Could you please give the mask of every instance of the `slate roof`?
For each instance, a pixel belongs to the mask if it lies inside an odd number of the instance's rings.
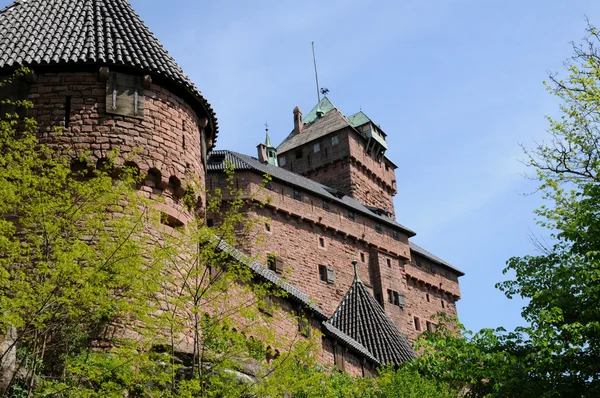
[[[228,254],[238,262],[247,266],[255,273],[266,281],[271,283],[279,287],[289,295],[288,297],[302,305],[305,306],[322,319],[326,319],[327,317],[317,304],[312,300],[302,291],[283,279],[276,273],[254,261],[253,261],[247,256],[224,241],[220,240],[215,242],[217,245],[218,249]]]
[[[282,168],[268,164],[263,164],[255,158],[246,155],[231,151],[223,150],[219,150],[210,152],[207,167],[208,172],[224,170],[227,163],[231,162],[236,170],[250,170],[269,175],[274,179],[307,191],[324,198],[333,203],[335,202],[373,219],[377,220],[403,232],[411,236],[417,235],[415,232],[400,224],[385,215],[379,215],[370,210],[364,205],[358,201],[346,195],[340,198],[333,194],[331,188]],[[215,163],[214,159],[223,157],[223,161]]]
[[[288,298],[306,307],[314,313],[319,319],[328,319],[318,305],[313,301],[302,291],[290,283],[283,280],[279,275],[260,264],[251,260],[245,255],[224,241],[215,239],[218,249],[228,254],[237,261],[247,266],[256,274],[264,280],[273,284],[281,288],[288,294]],[[348,335],[327,321],[323,321],[322,326],[324,333],[340,342],[348,347],[356,353],[376,364],[381,364],[371,353],[368,349]]]
[[[216,118],[211,107],[194,84],[135,12],[127,0],[18,0],[0,11],[0,69],[17,67],[22,64],[29,66],[44,65],[69,65],[78,64],[121,65],[134,68],[170,80],[183,88],[197,100],[209,118],[213,119],[213,132],[217,132]]]
[[[417,356],[408,340],[395,325],[358,277],[355,277],[353,284],[329,321],[334,326],[368,349],[373,356],[381,363],[385,365],[392,364],[399,364],[409,361]]]
[[[344,128],[347,127],[353,128],[346,117],[325,97],[321,101],[304,119],[303,131],[299,133],[292,132],[277,148],[278,153],[282,154],[290,150]],[[321,108],[326,113],[320,118],[316,118],[316,112],[317,108]],[[315,114],[314,118],[310,115]]]
[[[347,346],[357,353],[364,357],[368,359],[372,362],[376,364],[381,364],[371,353],[368,349],[358,342],[349,336],[327,321],[322,323],[325,334],[335,338],[339,341],[343,342]]]
[[[410,247],[411,251],[416,253],[438,264],[448,268],[455,272],[460,276],[464,276],[466,274],[460,270],[444,260],[436,256],[419,246],[412,242],[409,242]]]

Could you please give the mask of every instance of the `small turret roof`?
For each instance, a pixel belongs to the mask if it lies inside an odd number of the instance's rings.
[[[216,118],[213,109],[194,84],[135,12],[127,0],[18,0],[0,11],[0,69],[11,69],[20,65],[33,66],[56,65],[86,65],[121,66],[139,70],[173,82],[194,98],[209,120],[210,128],[216,136],[217,128]]]
[[[381,363],[385,365],[390,364],[397,365],[409,361],[417,356],[408,340],[396,326],[364,285],[356,276],[348,292],[329,321],[335,327],[369,350],[372,355]]]

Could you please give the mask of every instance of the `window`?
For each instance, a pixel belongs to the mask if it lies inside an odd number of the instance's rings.
[[[71,96],[66,96],[65,99],[65,128],[69,128],[70,127],[71,113]]]
[[[360,258],[362,263],[363,262],[364,264],[365,260],[365,255],[364,253],[360,253]]]
[[[349,220],[355,221],[356,219],[355,213],[353,211],[349,211],[348,214],[348,219],[351,219]]]
[[[279,159],[279,166],[281,166],[282,167],[286,165],[287,161],[286,157],[285,156],[281,156]]]
[[[443,299],[441,299],[441,305],[444,310],[445,308],[445,303]]]
[[[377,223],[375,226],[375,228],[376,232],[380,234],[382,233],[382,229],[381,224]]]
[[[300,201],[302,200],[301,193],[299,190],[294,189],[293,196],[294,199]]]
[[[268,181],[267,183],[266,181],[265,188],[269,190],[273,190],[273,185],[271,181]]]
[[[319,246],[322,248],[326,247],[325,246],[325,241],[323,237],[320,237],[319,240]]]
[[[330,206],[328,201],[324,200],[322,202],[322,208],[327,211],[330,211]]]
[[[220,172],[218,175],[218,183],[219,185],[223,185],[227,183],[227,174],[223,172]]]
[[[338,145],[339,143],[339,137],[336,135],[331,138],[332,146]]]
[[[399,241],[400,239],[398,231],[394,230],[393,232],[392,230],[392,236],[394,240]]]
[[[418,267],[422,267],[422,261],[420,257],[415,257],[415,261]]]
[[[421,331],[421,327],[419,318],[418,317],[414,317],[414,322],[415,330],[420,331]]]
[[[426,294],[426,298],[427,302],[430,302],[430,295],[428,294]]]
[[[206,223],[207,227],[213,227],[214,225],[214,220],[212,219],[207,219]]]
[[[334,273],[334,269],[330,267],[323,265],[319,265],[319,277],[321,281],[326,282],[329,284],[333,284],[335,280]]]
[[[313,149],[314,153],[316,153],[320,152],[320,143],[316,143],[313,145]]]
[[[404,295],[396,291],[395,291],[388,289],[387,292],[388,298],[388,302],[395,305],[400,307],[403,308],[405,304]]]
[[[355,144],[360,147],[360,142],[359,138],[355,138]]]
[[[342,348],[342,347],[336,343],[334,346],[334,364],[340,371],[345,372],[344,359]]]
[[[431,272],[431,273],[436,274],[436,266],[432,264],[430,268]]]
[[[271,232],[271,227],[269,223],[265,223],[265,231],[267,232]]]
[[[144,93],[142,85],[142,77],[136,76],[132,76],[119,73],[110,73],[107,81],[106,100],[106,113],[114,114],[139,118],[143,117],[144,111]]]
[[[426,328],[428,332],[433,333],[435,330],[435,324],[434,326],[431,322],[427,321],[426,322]]]
[[[310,322],[305,312],[300,310],[299,312],[298,310],[298,332],[302,335],[306,337],[310,337],[311,335],[311,329]]]
[[[400,297],[401,296],[398,292],[394,292],[394,304],[398,306],[401,306]]]
[[[387,259],[386,260],[387,265],[390,269],[391,267],[391,261],[389,258]]]
[[[267,268],[272,271],[279,273],[283,273],[284,271],[285,265],[285,261],[280,257],[273,253],[271,253],[267,255]]]
[[[301,159],[303,157],[303,153],[301,149],[295,152],[295,158],[297,159]]]

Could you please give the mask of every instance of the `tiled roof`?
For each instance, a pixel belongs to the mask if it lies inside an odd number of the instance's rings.
[[[357,276],[354,282],[343,300],[329,321],[334,326],[368,349],[373,356],[382,364],[399,364],[409,361],[417,356],[406,337],[399,330]]]
[[[326,319],[326,316],[319,306],[303,292],[290,283],[286,281],[274,272],[254,261],[253,261],[241,252],[222,240],[216,242],[220,250],[228,254],[238,262],[247,266],[255,273],[266,281],[271,283],[279,287],[289,295],[288,297],[297,302],[305,306],[322,319]]]
[[[436,263],[445,267],[449,268],[454,271],[460,276],[465,276],[464,272],[463,272],[444,260],[436,256],[419,246],[412,242],[409,242],[410,247],[411,251],[416,253]]]
[[[221,240],[215,242],[220,250],[228,254],[237,261],[247,266],[256,274],[264,280],[278,286],[288,294],[288,298],[306,307],[314,313],[318,318],[323,319],[327,318],[321,309],[302,291],[290,283],[283,280],[279,275],[265,267],[253,261],[241,252],[225,242]],[[380,363],[370,352],[368,349],[348,335],[327,321],[323,321],[322,325],[324,333],[345,345],[361,356],[376,364]]]
[[[138,69],[167,79],[181,86],[199,102],[209,118],[215,120],[213,128],[216,135],[217,128],[214,111],[193,83],[135,12],[127,0],[19,0],[0,11],[0,68],[12,68],[22,64],[29,66],[44,65],[65,65],[80,64],[121,65]]]
[[[306,124],[306,117],[302,132],[298,133],[292,132],[277,148],[278,153],[281,154],[302,145],[325,136],[329,134],[347,127],[353,128],[346,117],[327,99],[327,103],[332,105],[325,107],[327,111],[321,118],[317,118],[309,124]],[[316,107],[309,114],[316,112]],[[326,100],[325,97],[320,104]]]
[[[376,364],[381,364],[371,353],[368,349],[358,342],[337,328],[327,321],[322,323],[325,334],[335,338],[336,340],[340,341],[357,353],[364,357],[368,359],[372,362]]]
[[[218,171],[223,170],[228,162],[232,163],[236,170],[252,170],[264,174],[268,174],[274,179],[310,192],[331,201],[342,205],[366,216],[379,221],[399,230],[411,236],[417,235],[413,231],[384,215],[379,215],[370,210],[364,205],[358,201],[348,196],[339,197],[331,193],[332,189],[326,186],[282,168],[268,164],[264,164],[252,157],[235,152],[224,150],[217,150],[210,153],[207,166],[208,171]],[[220,158],[220,162],[214,162],[216,158]]]

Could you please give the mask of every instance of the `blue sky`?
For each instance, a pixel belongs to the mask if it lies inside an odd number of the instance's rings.
[[[546,137],[546,114],[556,115],[558,105],[541,84],[549,71],[563,72],[562,63],[571,53],[570,41],[578,41],[584,36],[585,16],[600,26],[600,3],[589,0],[549,1],[483,0],[377,1],[267,1],[129,0],[140,15],[204,94],[216,111],[220,126],[218,149],[230,149],[254,155],[256,144],[264,138],[264,122],[268,122],[273,143],[280,143],[293,127],[292,110],[297,105],[306,113],[317,103],[310,43],[315,40],[321,86],[330,88],[329,98],[347,115],[362,109],[388,133],[389,156],[399,167],[397,174],[399,192],[395,200],[398,221],[419,233],[413,240],[467,273],[461,280],[462,298],[458,305],[459,316],[469,329],[504,326],[510,329],[523,322],[520,316],[522,301],[506,299],[493,285],[506,277],[501,274],[508,257],[535,253],[530,235],[546,233],[536,228],[532,212],[542,202],[533,192],[536,184],[523,178],[521,143],[530,146]],[[2,7],[12,1],[0,0]]]

